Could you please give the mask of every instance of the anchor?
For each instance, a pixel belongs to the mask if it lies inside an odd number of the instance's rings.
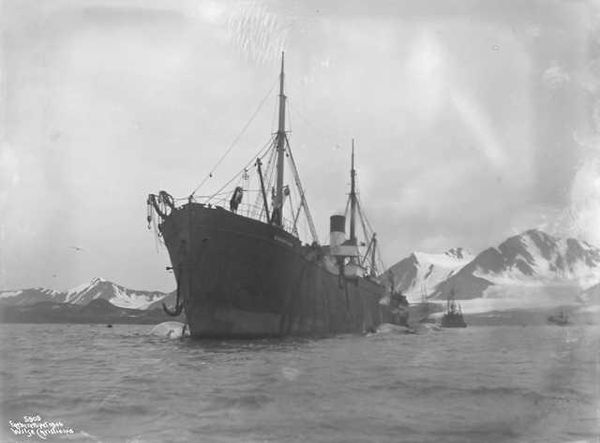
[[[180,283],[182,270],[183,266],[179,266],[176,279],[177,283],[176,299],[175,308],[172,310],[168,308],[164,302],[162,304],[163,309],[167,315],[175,317],[179,316],[183,310],[183,303],[180,296]]]

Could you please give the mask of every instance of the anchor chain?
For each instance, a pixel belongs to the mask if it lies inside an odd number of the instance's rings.
[[[183,268],[180,264],[178,271],[176,280],[177,282],[176,298],[175,307],[172,311],[169,309],[163,301],[162,305],[163,309],[169,316],[177,317],[182,313],[183,309],[183,301],[181,300],[180,287],[181,276]]]

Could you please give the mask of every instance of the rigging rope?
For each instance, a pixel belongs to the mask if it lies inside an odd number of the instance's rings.
[[[297,187],[300,194],[300,204],[304,209],[305,216],[311,233],[312,238],[314,242],[319,243],[317,232],[306,200],[305,193],[293,155],[289,142],[287,135],[285,139],[288,155],[289,153],[289,160]]]
[[[372,236],[374,231],[366,215],[362,209],[360,201],[357,194],[357,207],[362,226],[366,238],[368,232]],[[381,248],[380,246],[375,250],[376,254],[378,263],[376,264],[380,266],[380,272],[385,271],[386,267],[381,255]]]
[[[263,178],[265,193],[268,193],[271,186],[272,175],[274,160],[276,153],[275,149],[270,149],[274,146],[272,144],[269,148],[270,155],[268,159],[266,168],[263,171]],[[257,201],[255,202],[255,206],[261,208],[258,215],[258,219],[261,220],[266,209],[263,201],[262,190],[261,188],[261,194],[257,195]],[[269,220],[269,215],[266,215],[264,219]],[[271,139],[274,140],[274,135]]]
[[[207,202],[212,200],[215,196],[228,193],[227,192],[221,192],[228,186],[254,162],[256,158],[264,155],[269,151],[262,152],[269,148],[272,142],[273,135],[270,140],[257,152],[247,164],[226,183],[208,198]]]
[[[278,82],[278,78],[272,86],[269,91],[260,103],[258,107],[254,113],[244,126],[239,134],[235,138],[225,152],[213,167],[208,174],[202,181],[194,190],[190,195],[192,198],[200,188],[210,178],[211,178],[218,167],[231,151],[238,141],[242,136],[255,118],[256,117],[271,94]]]

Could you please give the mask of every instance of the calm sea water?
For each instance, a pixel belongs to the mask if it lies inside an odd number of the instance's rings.
[[[495,441],[542,442],[597,441],[600,430],[600,330],[597,326],[551,327],[474,327],[413,335],[383,334],[368,336],[343,336],[320,340],[295,339],[240,342],[210,342],[162,338],[148,335],[151,326],[115,325],[112,330],[100,325],[1,325],[1,404],[3,441],[41,441],[39,437],[14,436],[10,431],[9,420],[22,422],[24,416],[39,416],[42,421],[59,421],[74,431],[70,441],[189,442],[482,442]]]

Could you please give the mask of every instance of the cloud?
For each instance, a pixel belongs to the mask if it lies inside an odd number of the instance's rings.
[[[407,92],[407,98],[412,102],[414,110],[422,121],[429,123],[437,117],[447,96],[447,85],[448,67],[445,61],[444,51],[434,33],[426,27],[412,43],[407,61],[408,81],[412,86]]]
[[[206,1],[198,4],[198,9],[202,17],[207,21],[211,23],[218,23],[222,20],[226,13],[227,8],[221,3],[214,1]]]
[[[18,185],[20,181],[20,167],[19,158],[14,149],[10,147],[8,143],[5,143],[0,146],[0,192],[4,193],[10,189]],[[0,201],[4,200],[4,195],[3,197]]]
[[[541,36],[542,32],[542,28],[540,24],[538,23],[530,22],[526,27],[526,34],[534,38],[538,38]]]
[[[559,89],[565,86],[570,80],[570,76],[566,70],[560,65],[558,61],[553,60],[550,66],[543,72],[542,77],[542,81],[545,87],[551,90]]]
[[[570,194],[570,206],[565,214],[566,230],[577,236],[583,237],[593,244],[600,245],[600,158],[594,158],[586,161],[577,172],[572,184]]]
[[[507,164],[507,158],[503,147],[500,141],[488,119],[488,115],[483,110],[479,108],[476,102],[468,98],[466,94],[458,92],[454,92],[451,96],[453,105],[462,118],[462,120],[466,127],[472,134],[476,141],[475,145],[489,162],[496,168],[500,170],[504,169]]]
[[[265,3],[254,1],[238,3],[238,7],[233,10],[228,19],[228,29],[233,43],[243,55],[253,62],[268,63],[280,58],[281,52],[285,49],[292,24],[288,17],[272,12]]]
[[[170,22],[180,24],[184,17],[181,11],[175,8],[167,8],[157,5],[147,4],[144,6],[139,6],[125,3],[121,4],[116,3],[112,4],[100,4],[81,7],[81,17],[84,22],[93,22],[100,26],[114,26],[118,27],[125,26],[136,26],[148,24],[154,24],[158,22]],[[77,7],[72,6],[65,6],[62,12],[65,16],[69,15],[65,11],[77,11]]]

